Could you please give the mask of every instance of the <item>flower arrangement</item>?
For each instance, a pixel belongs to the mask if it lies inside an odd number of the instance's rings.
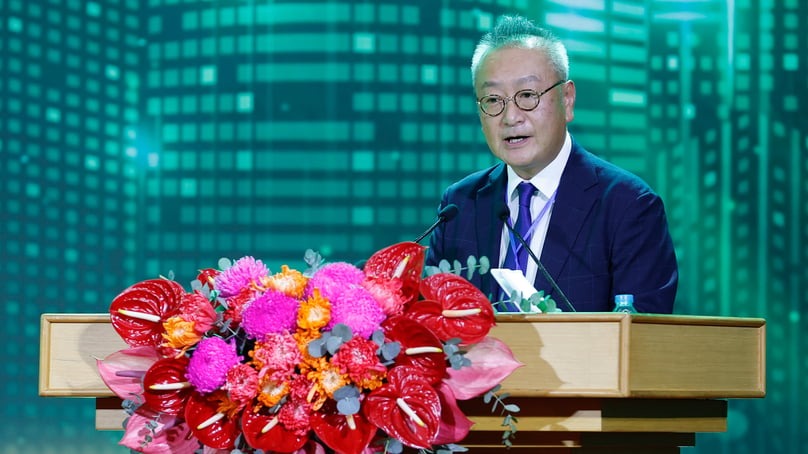
[[[406,446],[425,450],[440,446],[451,453],[473,425],[456,403],[487,393],[520,366],[504,343],[487,335],[495,322],[490,301],[464,278],[444,271],[423,278],[424,247],[411,241],[390,246],[372,255],[362,269],[344,262],[325,263],[319,255],[308,250],[306,260],[309,266],[303,273],[284,265],[279,273],[273,275],[261,261],[247,256],[236,261],[220,260],[219,269],[202,269],[189,292],[170,278],[151,279],[129,286],[110,303],[111,324],[129,347],[98,361],[99,373],[108,387],[123,400],[129,414],[121,444],[140,453],[217,453],[276,452],[399,453]]]

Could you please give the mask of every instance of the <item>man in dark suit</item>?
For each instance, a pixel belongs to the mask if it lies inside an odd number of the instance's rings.
[[[505,266],[520,270],[537,289],[552,294],[562,310],[570,311],[532,260],[518,264],[519,243],[511,235],[502,220],[517,225],[521,211],[518,187],[530,188],[522,202],[529,229],[525,235],[531,247],[576,310],[582,313],[613,310],[615,294],[632,294],[637,311],[651,313],[672,313],[678,279],[678,269],[662,201],[645,182],[628,172],[592,155],[569,135],[566,124],[574,119],[575,85],[568,77],[568,61],[564,45],[549,32],[520,17],[503,16],[477,46],[472,61],[472,77],[478,101],[481,124],[489,149],[504,162],[472,174],[452,185],[443,194],[441,205],[455,204],[460,209],[458,215],[435,230],[431,238],[427,258],[427,265],[437,265],[441,259],[466,261],[469,256],[488,257],[492,267]],[[491,275],[475,273],[472,282],[494,301],[502,300],[500,288]]]

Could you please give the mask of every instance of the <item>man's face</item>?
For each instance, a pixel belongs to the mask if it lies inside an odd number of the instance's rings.
[[[574,118],[575,86],[570,80],[550,90],[541,96],[538,107],[530,111],[522,110],[511,100],[506,103],[505,110],[497,116],[491,117],[478,109],[482,127],[487,143],[493,154],[511,166],[521,178],[530,179],[551,162],[558,154],[565,140],[567,123]],[[520,90],[530,89],[540,93],[560,80],[543,50],[516,48],[503,48],[492,52],[485,57],[478,69],[476,76],[475,89],[477,98],[490,95],[497,95],[504,98],[511,97]]]

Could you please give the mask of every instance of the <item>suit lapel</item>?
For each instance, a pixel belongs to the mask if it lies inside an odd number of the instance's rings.
[[[560,181],[556,201],[552,213],[545,242],[542,250],[541,259],[551,276],[558,281],[559,277],[567,264],[574,245],[580,235],[588,215],[597,200],[598,191],[592,189],[599,182],[594,165],[589,161],[587,152],[573,141],[571,154]],[[541,276],[537,276],[538,283],[545,281]],[[546,288],[550,288],[548,283]]]
[[[504,202],[507,175],[504,164],[500,163],[489,175],[488,182],[477,191],[475,205],[477,225],[476,231],[477,235],[476,242],[478,250],[477,257],[488,257],[492,268],[498,267],[499,262],[502,222],[499,218],[499,212]],[[485,295],[495,294],[499,288],[495,283],[489,272],[481,277],[481,289]]]

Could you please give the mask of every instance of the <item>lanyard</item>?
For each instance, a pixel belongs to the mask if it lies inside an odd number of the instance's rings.
[[[532,234],[541,220],[554,202],[558,190],[556,189],[533,221],[524,238],[526,242],[530,241]],[[521,242],[517,242],[511,230],[509,230],[509,243],[515,258],[518,256],[518,251],[523,247]],[[508,217],[507,221],[513,229],[514,227],[510,217]],[[518,260],[516,260],[516,261],[518,265]]]

